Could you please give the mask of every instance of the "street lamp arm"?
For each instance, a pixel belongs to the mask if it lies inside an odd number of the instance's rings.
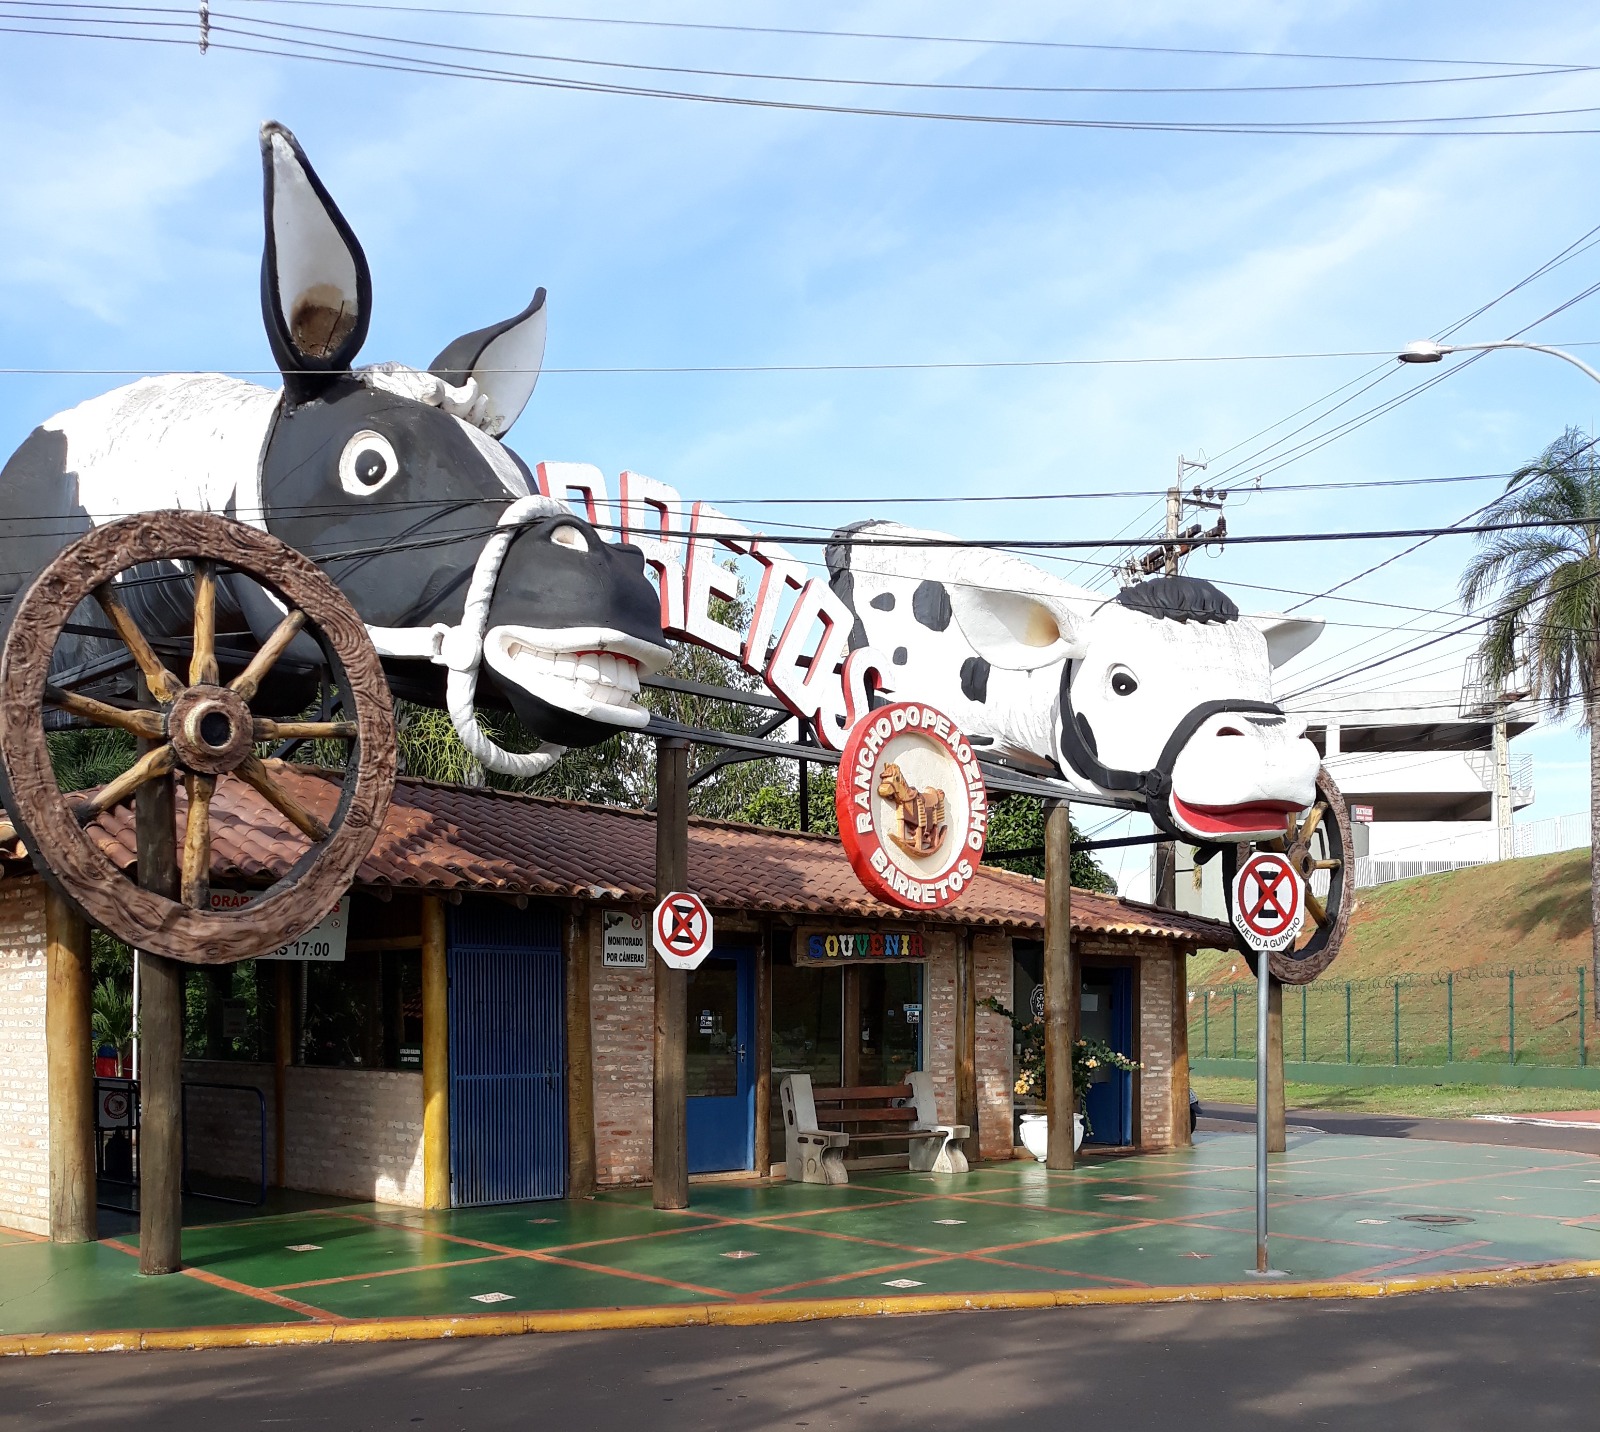
[[[1506,340],[1473,344],[1445,345],[1426,340],[1410,343],[1398,356],[1400,362],[1417,363],[1438,362],[1446,355],[1464,352],[1477,352],[1504,349],[1520,349],[1539,352],[1554,356],[1578,368],[1594,381],[1600,384],[1600,372],[1565,350],[1546,345],[1513,340]]]

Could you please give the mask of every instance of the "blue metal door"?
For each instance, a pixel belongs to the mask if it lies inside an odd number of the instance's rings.
[[[1114,1051],[1132,1057],[1133,1045],[1133,972],[1126,967],[1083,971],[1083,1000],[1080,1016],[1080,1033],[1084,1038],[1104,1040]],[[1091,1084],[1085,1101],[1090,1129],[1084,1141],[1108,1145],[1124,1145],[1132,1143],[1132,1073],[1108,1069],[1104,1077]]]
[[[567,1157],[564,1025],[564,973],[558,914],[535,907],[523,912],[497,902],[470,901],[450,911],[448,952],[451,1186],[451,1202],[454,1207],[563,1197],[566,1191]]]
[[[755,954],[752,948],[718,947],[688,978],[687,1132],[689,1172],[700,1173],[749,1169],[754,1161]]]

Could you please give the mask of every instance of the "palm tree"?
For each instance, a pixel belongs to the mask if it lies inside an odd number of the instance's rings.
[[[1489,608],[1481,644],[1485,678],[1497,690],[1524,668],[1532,692],[1559,718],[1577,706],[1590,743],[1592,964],[1596,1018],[1600,1018],[1600,784],[1600,740],[1596,736],[1600,710],[1600,466],[1595,455],[1596,441],[1570,428],[1535,461],[1512,475],[1505,493],[1482,514],[1485,526],[1508,521],[1540,525],[1480,535],[1480,548],[1467,565],[1460,582],[1461,600],[1470,609],[1483,604]]]

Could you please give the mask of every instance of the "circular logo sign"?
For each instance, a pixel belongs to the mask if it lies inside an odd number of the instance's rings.
[[[711,951],[713,942],[713,921],[710,913],[698,895],[685,892],[672,892],[665,896],[655,909],[652,921],[652,944],[661,958],[672,968],[691,970],[697,967]]]
[[[946,715],[925,703],[903,702],[883,706],[858,720],[844,742],[836,790],[836,808],[843,847],[862,885],[878,899],[908,909],[935,909],[951,903],[973,877],[982,858],[989,812],[986,787],[973,747]]]
[[[1303,927],[1306,913],[1304,885],[1301,877],[1283,854],[1259,852],[1242,863],[1233,882],[1233,923],[1248,945],[1259,953],[1281,951],[1290,946]]]

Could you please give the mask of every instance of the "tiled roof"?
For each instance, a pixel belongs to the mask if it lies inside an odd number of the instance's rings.
[[[358,872],[357,886],[426,892],[479,891],[653,904],[655,819],[652,813],[400,777],[380,838]],[[939,913],[901,912],[877,902],[862,888],[835,837],[691,818],[688,863],[691,884],[713,910],[881,920],[903,919],[1009,929],[1022,935],[1043,931],[1043,882],[985,866],[954,903]],[[212,807],[213,884],[268,882],[281,876],[305,850],[305,841],[261,796],[238,780],[223,778]],[[1162,936],[1197,945],[1231,945],[1228,927],[1210,920],[1075,889],[1072,900],[1073,927],[1078,931]],[[330,819],[338,797],[338,774],[287,764],[274,774],[303,804]],[[124,805],[89,827],[110,860],[126,869],[136,863],[132,809]],[[179,789],[180,824],[185,798]]]

